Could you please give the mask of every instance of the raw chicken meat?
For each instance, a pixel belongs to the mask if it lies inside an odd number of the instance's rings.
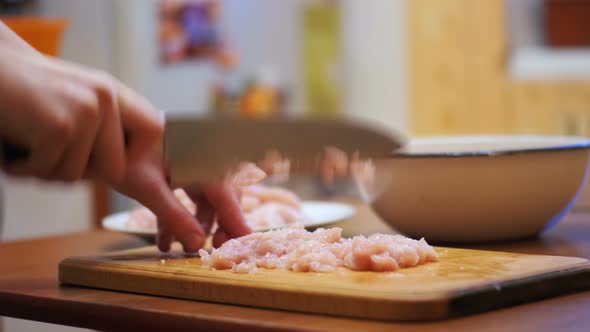
[[[376,167],[371,159],[365,160],[360,159],[358,153],[353,153],[351,158],[349,167],[351,176],[358,184],[364,188],[370,188],[374,183],[375,179]]]
[[[371,159],[361,159],[358,151],[353,153],[349,156],[343,151],[335,147],[328,146],[324,149],[319,165],[320,179],[323,185],[329,188],[335,184],[340,179],[349,179],[353,180],[359,193],[364,201],[370,202],[378,192],[379,189],[375,180],[377,168]],[[380,180],[384,180],[382,174]]]
[[[261,181],[266,177],[266,173],[262,169],[258,168],[254,163],[245,162],[238,165],[237,169],[227,175],[226,179],[232,187],[233,186],[236,190],[253,185]]]
[[[128,221],[126,225],[128,229],[138,231],[153,231],[157,230],[157,216],[148,209],[144,207],[140,207],[133,210]],[[183,189],[178,188],[174,190],[174,195],[188,211],[192,214],[196,214],[196,205],[190,198]]]
[[[241,204],[246,220],[251,228],[255,230],[265,230],[271,228],[277,228],[305,221],[307,219],[301,212],[300,200],[293,192],[277,187],[270,187],[256,184],[265,178],[265,172],[252,163],[241,163],[234,172],[229,173],[225,180],[232,185],[241,196]],[[157,230],[157,217],[145,207],[141,207],[132,211],[127,227],[132,230],[153,231]],[[177,188],[174,193],[184,207],[192,214],[196,214],[197,206],[183,189]]]
[[[241,188],[241,205],[248,223],[253,230],[264,230],[278,228],[294,224],[298,222],[303,222],[307,220],[301,211],[301,206],[300,199],[291,191],[277,187],[269,187],[261,185],[254,185]]]
[[[275,202],[267,202],[250,211],[250,212],[245,213],[245,217],[250,227],[255,230],[262,230],[279,228],[297,223],[306,220],[306,217],[297,209],[291,206]]]
[[[332,185],[337,178],[346,176],[348,173],[348,169],[349,163],[347,154],[343,151],[337,148],[333,147],[325,147],[320,164],[320,177],[325,185]]]
[[[230,240],[217,249],[212,249],[211,253],[201,249],[199,253],[203,264],[214,269],[231,269],[237,273],[255,273],[259,268],[276,269],[285,269],[301,272],[332,272],[341,267],[361,271],[394,271],[400,268],[410,267],[429,262],[438,261],[438,255],[435,250],[422,239],[418,241],[399,235],[374,234],[367,237],[360,235],[349,239],[341,237],[342,228],[318,229],[313,232],[307,231],[300,226],[295,226],[261,233],[255,233],[238,238]]]
[[[131,213],[130,216],[126,224],[126,228],[133,231],[155,231],[157,228],[157,217],[149,209],[142,207],[134,209]]]
[[[261,205],[268,202],[275,202],[298,209],[300,206],[300,201],[296,194],[288,190],[282,188],[276,187],[271,187],[260,185],[251,185],[253,186],[245,187],[241,188],[242,200],[256,198]]]
[[[262,160],[258,162],[258,166],[268,175],[268,177],[276,181],[285,181],[289,179],[291,164],[289,159],[283,156],[281,152],[275,149],[274,149],[267,152]]]

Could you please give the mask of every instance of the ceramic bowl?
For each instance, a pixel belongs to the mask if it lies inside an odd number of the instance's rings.
[[[588,173],[590,140],[582,137],[546,136],[463,136],[413,139],[406,148],[396,152],[381,165],[391,177],[389,186],[372,204],[378,215],[398,231],[413,237],[424,237],[429,241],[439,243],[475,243],[521,239],[535,236],[553,226],[571,209],[583,187]]]

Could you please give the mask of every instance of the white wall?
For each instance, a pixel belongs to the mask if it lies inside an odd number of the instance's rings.
[[[41,15],[55,17],[65,17],[68,21],[68,26],[65,33],[61,51],[60,58],[97,68],[109,71],[113,69],[113,49],[112,36],[113,8],[111,0],[37,0],[37,12]]]
[[[301,10],[304,3],[302,0],[256,0],[252,1],[234,0],[224,0],[225,9],[223,23],[228,35],[228,39],[240,56],[240,63],[235,76],[242,77],[263,71],[270,72],[290,90],[290,103],[287,107],[290,112],[302,112],[304,96],[302,82],[301,44],[300,40],[301,30],[300,20]]]
[[[302,3],[296,0],[277,1],[267,0],[246,1],[236,0],[222,0],[223,10],[221,23],[229,44],[239,55],[238,68],[229,72],[224,72],[207,61],[194,61],[167,66],[161,66],[158,60],[156,6],[155,0],[114,1],[115,23],[115,72],[119,78],[149,98],[156,106],[172,114],[207,111],[209,86],[214,79],[244,78],[261,70],[273,71],[276,76],[295,89],[293,109],[299,108],[301,98],[298,35],[298,7]]]
[[[115,43],[114,56],[115,54],[114,68],[115,74],[124,82],[145,96],[159,108],[165,110],[172,110],[181,112],[197,110],[203,110],[206,105],[207,87],[213,72],[210,67],[202,64],[181,64],[165,68],[159,66],[157,45],[157,8],[155,0],[114,1],[114,14],[115,18],[113,39]]]
[[[368,1],[342,0],[343,36],[343,76],[344,96],[343,103],[346,113],[382,123],[386,126],[406,132],[409,128],[408,101],[407,95],[408,89],[406,69],[407,65],[406,52],[407,52],[406,31],[405,0],[374,0]]]
[[[544,45],[543,26],[543,0],[505,0],[507,12],[507,34],[509,38],[510,46],[517,49],[541,47]]]
[[[87,230],[91,224],[91,202],[92,198],[90,192],[85,184],[79,184],[71,186],[56,184],[40,183],[34,180],[16,179],[6,178],[3,184],[4,198],[4,222],[2,234],[2,241],[4,241]]]

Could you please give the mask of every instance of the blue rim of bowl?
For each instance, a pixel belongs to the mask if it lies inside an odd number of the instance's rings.
[[[570,137],[573,138],[578,138],[579,142],[554,146],[546,147],[532,148],[497,150],[464,151],[450,152],[411,152],[397,151],[391,152],[387,157],[397,159],[410,158],[439,158],[448,157],[452,158],[467,157],[487,157],[507,155],[514,155],[557,151],[580,150],[590,148],[590,138],[580,137]]]

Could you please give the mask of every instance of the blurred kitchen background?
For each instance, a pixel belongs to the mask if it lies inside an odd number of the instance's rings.
[[[233,112],[244,116],[259,117],[298,113],[337,117],[351,115],[376,121],[410,136],[495,133],[532,133],[590,135],[590,0],[333,0],[248,0],[39,0],[33,1],[1,0],[0,13],[7,23],[45,52],[72,61],[106,70],[147,97],[170,116],[211,112]],[[89,183],[66,186],[19,179],[5,179],[2,241],[83,230],[97,226],[101,216],[130,207],[133,203],[97,184]],[[586,194],[579,204],[590,205],[590,195]]]
[[[108,71],[149,98],[156,106],[171,116],[217,112],[259,117],[296,113],[339,117],[351,115],[375,121],[411,136],[483,133],[533,133],[589,135],[590,129],[590,1],[582,0],[417,0],[328,1],[314,0],[140,0],[117,1],[95,0],[2,0],[0,9],[4,21],[43,51],[65,59]],[[8,179],[4,189],[5,205],[3,240],[88,229],[101,215],[130,207],[128,200],[91,183],[68,186],[44,184],[29,180]]]
[[[411,136],[483,133],[533,133],[589,135],[590,129],[590,1],[580,0],[417,0],[325,1],[317,0],[132,0],[122,1],[88,0],[2,0],[2,18],[14,29],[45,52],[69,60],[108,71],[149,98],[156,106],[170,115],[229,112],[258,117],[294,113],[334,116],[352,115],[375,121]],[[5,205],[3,240],[87,229],[106,213],[127,208],[133,203],[93,183],[68,186],[43,184],[29,180],[8,179],[4,189]]]

